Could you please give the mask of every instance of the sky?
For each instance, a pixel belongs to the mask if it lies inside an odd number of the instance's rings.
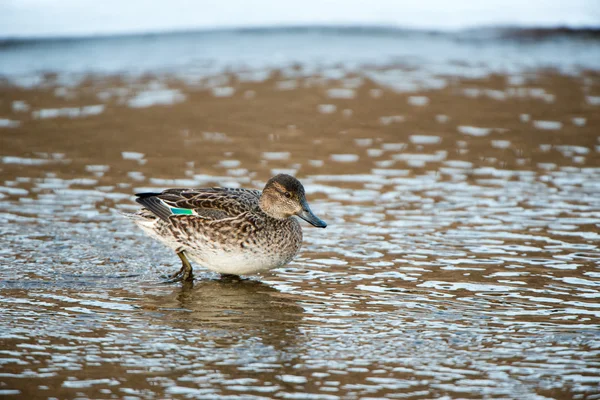
[[[368,25],[390,25],[407,28],[451,30],[482,26],[499,25],[546,27],[566,26],[573,27],[600,27],[600,0],[410,0],[305,0],[294,2],[282,0],[56,0],[0,0],[0,38],[15,37],[49,37],[82,36],[102,34],[159,32],[177,30],[267,26],[343,24]]]

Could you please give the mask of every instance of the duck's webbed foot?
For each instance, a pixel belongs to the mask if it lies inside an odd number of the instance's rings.
[[[179,271],[175,272],[176,273],[170,274],[162,275],[162,278],[166,280],[174,279],[175,278],[182,274],[185,268],[183,265],[182,266]]]
[[[182,266],[179,271],[171,275],[166,276],[166,278],[162,283],[174,283],[183,281],[184,282],[193,282],[193,269],[190,262],[188,260],[183,251],[177,253],[182,262]]]

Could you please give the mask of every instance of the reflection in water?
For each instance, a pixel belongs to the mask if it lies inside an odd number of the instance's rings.
[[[9,398],[212,398],[219,396],[334,399],[349,398],[597,398],[599,393],[600,317],[600,159],[598,70],[579,70],[573,64],[589,65],[596,42],[589,41],[585,52],[536,58],[527,45],[509,44],[513,57],[498,59],[506,48],[494,41],[490,65],[479,63],[434,63],[372,67],[319,63],[224,71],[214,65],[185,68],[163,75],[78,76],[66,74],[39,76],[28,89],[4,82],[0,114],[0,304],[0,394]],[[261,188],[267,178],[280,172],[298,175],[314,203],[311,208],[330,223],[326,235],[307,228],[300,258],[273,273],[242,280],[223,280],[209,272],[200,273],[193,288],[155,284],[159,276],[179,269],[168,250],[156,245],[116,212],[134,210],[133,193],[175,187],[219,186]],[[567,73],[525,69],[515,59],[547,60],[559,57]],[[551,43],[536,55],[566,45]]]
[[[293,346],[298,336],[298,324],[302,318],[303,308],[296,303],[290,294],[283,294],[275,288],[256,280],[226,277],[219,280],[205,279],[197,281],[194,285],[186,284],[179,290],[175,289],[170,295],[157,297],[151,296],[144,301],[144,308],[161,314],[160,320],[167,323],[177,329],[189,329],[200,328],[227,331],[236,336],[249,336],[261,341],[265,345],[271,345],[280,350],[285,350],[285,347]]]
[[[253,390],[251,383],[259,380],[252,378],[236,379],[240,374],[267,377],[274,383],[259,386],[258,392],[277,390],[275,370],[293,372],[289,362],[304,336],[298,331],[303,311],[290,294],[284,294],[269,285],[253,280],[213,280],[206,278],[195,286],[146,288],[144,298],[132,297],[131,289],[111,289],[103,293],[90,288],[80,293],[68,289],[23,291],[12,289],[5,290],[1,302],[16,306],[5,315],[15,322],[2,336],[5,369],[1,376],[4,382],[29,398],[37,396],[41,388],[57,395],[69,396],[70,390],[85,390],[91,396],[114,393],[128,394],[137,393],[140,386],[159,385],[166,394],[183,394],[190,390],[197,394],[217,393],[215,388],[197,392],[189,387],[190,382],[215,382],[226,391]],[[146,384],[135,383],[145,379]],[[31,329],[32,320],[37,328]],[[187,382],[181,386],[176,382]]]

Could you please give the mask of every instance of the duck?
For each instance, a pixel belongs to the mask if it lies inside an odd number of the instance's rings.
[[[210,270],[225,275],[250,275],[281,267],[289,263],[299,252],[303,239],[302,228],[296,216],[317,228],[326,228],[327,224],[312,212],[307,201],[303,185],[295,177],[285,174],[278,174],[267,181],[262,191],[252,189],[215,187],[195,189],[187,188],[175,188],[157,192],[137,193],[135,201],[144,207],[127,216],[148,235],[172,249],[180,258],[182,265],[179,271],[167,277],[166,282],[193,282],[193,268],[189,259]]]

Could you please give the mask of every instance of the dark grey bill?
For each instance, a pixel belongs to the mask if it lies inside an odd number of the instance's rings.
[[[320,219],[316,216],[313,214],[308,205],[307,203],[303,204],[303,210],[298,213],[297,215],[304,220],[316,227],[323,228],[327,227],[327,223]]]

